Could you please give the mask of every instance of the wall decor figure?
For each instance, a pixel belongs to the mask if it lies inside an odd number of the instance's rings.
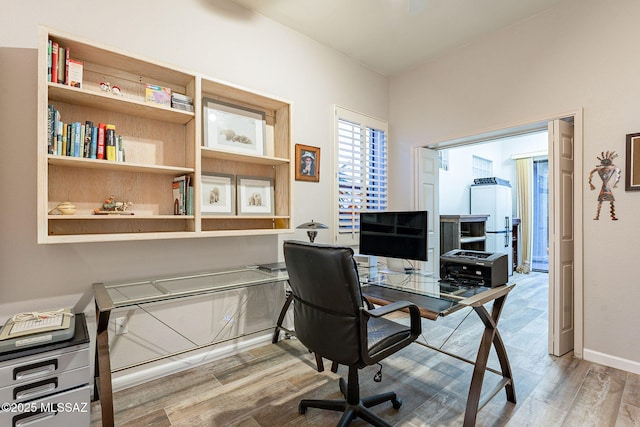
[[[591,191],[596,188],[592,183],[592,176],[597,172],[603,182],[597,198],[597,210],[594,220],[599,220],[600,212],[603,201],[608,201],[610,204],[610,216],[612,220],[619,220],[615,215],[614,198],[612,189],[617,187],[620,177],[621,172],[619,168],[613,164],[613,159],[619,156],[613,151],[609,151],[605,152],[601,152],[601,156],[596,158],[601,162],[590,172],[588,181]],[[613,184],[611,187],[610,182],[613,177]]]

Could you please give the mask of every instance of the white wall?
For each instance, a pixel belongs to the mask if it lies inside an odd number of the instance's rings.
[[[640,371],[640,341],[634,339],[640,326],[637,303],[640,296],[636,269],[639,226],[640,194],[624,191],[624,182],[614,189],[616,212],[620,220],[612,222],[606,214],[594,222],[597,192],[589,190],[585,179],[598,162],[596,158],[603,151],[614,150],[621,156],[614,162],[624,169],[625,135],[640,130],[639,105],[640,86],[636,83],[640,72],[640,59],[637,54],[637,42],[640,38],[640,27],[636,22],[640,12],[640,2],[632,0],[567,0],[553,9],[462,47],[429,63],[391,79],[391,132],[395,142],[390,158],[392,206],[411,206],[411,192],[403,190],[412,179],[410,165],[411,146],[429,144],[508,126],[514,123],[526,123],[584,108],[583,158],[576,161],[582,165],[584,212],[582,235],[584,258],[584,356]]]
[[[225,0],[159,0],[152,2],[113,0],[108,2],[23,0],[6,2],[0,15],[0,142],[2,149],[0,160],[0,194],[5,206],[0,212],[0,322],[18,310],[37,310],[66,305],[91,311],[91,284],[223,267],[275,261],[280,256],[282,239],[306,239],[305,232],[276,236],[50,245],[36,245],[36,54],[38,25],[42,24],[93,41],[195,71],[258,91],[293,101],[293,142],[321,147],[321,183],[296,182],[293,188],[293,225],[313,219],[331,225],[332,202],[332,105],[336,104],[388,120],[388,80],[314,41],[260,16],[252,14]],[[330,233],[320,231],[318,242],[330,242]],[[100,201],[105,195],[95,195]]]
[[[441,215],[447,215],[466,214],[470,213],[470,187],[473,182],[472,164],[474,155],[493,161],[493,176],[509,181],[514,190],[513,213],[516,213],[516,178],[515,161],[512,156],[542,151],[546,151],[548,147],[548,133],[544,131],[464,146],[447,149],[449,157],[449,166],[448,170],[439,169],[439,210]]]

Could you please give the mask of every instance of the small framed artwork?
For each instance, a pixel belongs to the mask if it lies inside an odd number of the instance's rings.
[[[295,156],[296,164],[295,179],[305,181],[319,182],[320,162],[320,148],[299,144],[295,144]]]
[[[265,147],[265,116],[264,112],[236,106],[208,98],[203,98],[203,112],[204,138],[203,145],[209,148],[246,154],[264,155]]]
[[[236,208],[235,189],[235,177],[231,175],[222,174],[202,173],[201,178],[201,214],[235,215]]]
[[[640,133],[626,134],[626,160],[625,183],[625,191],[640,191]]]
[[[238,210],[238,215],[274,215],[274,190],[273,179],[261,177],[237,176]]]

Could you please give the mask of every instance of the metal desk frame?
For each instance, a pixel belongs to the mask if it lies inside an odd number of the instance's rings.
[[[504,388],[508,402],[516,403],[516,396],[512,371],[505,346],[498,329],[498,324],[508,293],[516,286],[512,284],[491,288],[483,288],[481,292],[471,296],[462,298],[453,295],[443,294],[442,298],[438,298],[396,288],[388,288],[393,292],[384,292],[382,298],[379,292],[371,292],[372,287],[364,286],[362,290],[364,296],[371,304],[384,305],[400,300],[405,300],[413,302],[420,307],[421,317],[434,321],[466,307],[471,307],[484,324],[484,328],[475,361],[466,359],[455,354],[421,341],[415,341],[415,343],[455,358],[464,362],[474,365],[465,411],[463,427],[473,427],[476,423],[477,413],[494,397]],[[282,323],[292,301],[292,295],[288,292],[287,298],[279,316],[272,342],[277,343],[281,330],[293,335],[295,332],[283,327]],[[491,390],[482,395],[482,387],[486,371],[502,376],[502,380]],[[435,311],[424,304],[426,298],[443,299],[451,302],[449,308],[439,311]],[[500,372],[487,366],[492,345],[495,350],[500,364]],[[316,357],[319,370],[322,370],[322,360]],[[493,302],[490,314],[487,309],[486,304]],[[337,369],[334,363],[332,371]]]
[[[112,384],[108,328],[111,310],[127,307],[137,306],[141,304],[164,301],[251,287],[261,285],[283,283],[289,278],[286,272],[273,272],[252,268],[239,267],[238,268],[136,281],[124,282],[110,284],[100,283],[93,284],[97,325],[94,374],[94,392],[93,401],[100,400],[102,414],[102,426],[114,427],[114,417]],[[193,347],[182,351],[162,356],[142,363],[147,363],[218,344],[244,335]],[[252,334],[263,331],[253,331]]]

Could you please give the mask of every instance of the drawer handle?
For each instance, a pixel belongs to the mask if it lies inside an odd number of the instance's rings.
[[[13,427],[24,427],[50,419],[57,415],[57,412],[37,412],[35,413],[27,413],[16,416],[13,419]]]
[[[37,395],[55,390],[58,386],[58,381],[56,377],[52,379],[46,380],[14,388],[14,400],[19,400],[24,399],[31,398]]]
[[[58,367],[58,360],[50,360],[23,366],[14,369],[14,380],[21,380],[46,375],[50,373],[55,371]]]

